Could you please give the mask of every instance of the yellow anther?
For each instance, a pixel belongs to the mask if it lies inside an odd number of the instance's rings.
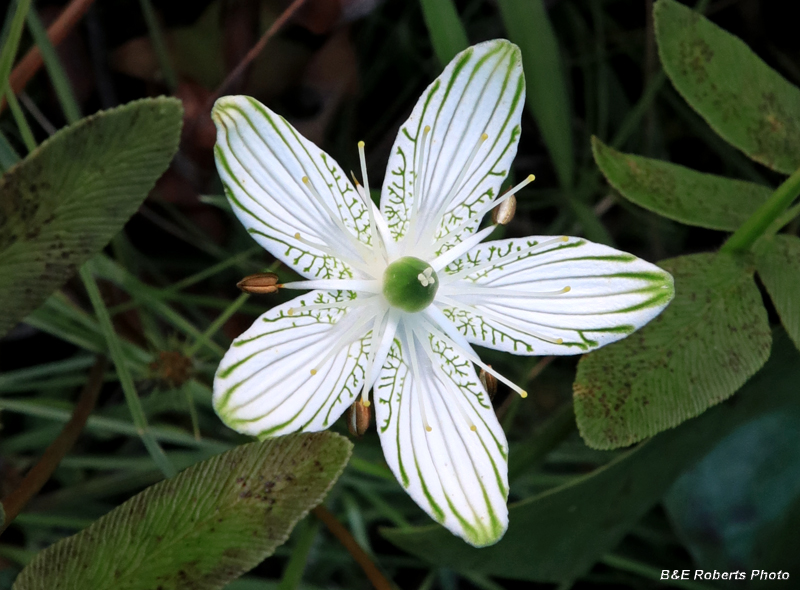
[[[311,368],[310,373],[312,376],[317,374],[317,370],[316,369],[312,369]]]
[[[477,432],[477,427],[475,425],[471,425],[470,428],[471,431],[476,432]]]
[[[563,293],[567,293],[567,292],[571,291],[571,287],[567,286],[565,287],[564,288]]]
[[[294,234],[294,238],[299,240],[301,236],[299,232],[297,232]]]
[[[565,236],[564,235],[561,239],[562,242],[567,242],[569,241],[569,237]]]
[[[521,398],[525,398],[529,395],[528,394],[527,392],[523,390],[520,394]]]
[[[425,428],[427,432],[431,432],[432,431],[432,427],[428,426],[425,426]]]
[[[483,133],[480,138],[480,141],[484,141],[488,139],[488,134],[484,133]]]
[[[302,178],[302,182],[305,184],[309,184],[310,182],[309,178],[307,176],[303,176]]]
[[[365,142],[363,141],[359,141],[358,143],[358,147],[360,148],[364,148],[365,146]]]
[[[556,339],[555,343],[558,344],[563,344],[563,339],[561,338],[557,338],[559,339]]]

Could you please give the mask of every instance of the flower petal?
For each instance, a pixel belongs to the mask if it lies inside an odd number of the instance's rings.
[[[236,339],[224,357],[215,376],[213,401],[216,412],[229,427],[240,432],[262,437],[283,435],[296,431],[318,431],[329,427],[353,401],[360,392],[369,345],[368,333],[377,314],[377,307],[367,300],[363,307],[303,310],[303,306],[320,305],[340,301],[344,304],[352,304],[355,293],[343,291],[335,292],[313,291],[272,309],[257,319],[251,327]]]
[[[449,265],[440,275],[441,285],[437,298],[438,305],[468,341],[491,348],[526,355],[560,355],[579,354],[623,338],[648,322],[661,312],[672,299],[674,289],[671,275],[658,267],[629,254],[578,238],[529,237],[488,242],[481,244]]]
[[[409,118],[402,126],[392,149],[382,190],[381,209],[396,242],[409,233],[409,242],[405,255],[428,256],[433,239],[452,234],[448,245],[458,242],[463,235],[474,232],[480,222],[477,210],[495,198],[516,153],[525,88],[519,49],[507,40],[494,40],[475,45],[458,54],[442,73],[423,93]],[[481,143],[483,133],[489,137]]]
[[[434,336],[424,335],[410,347],[408,337],[399,333],[374,389],[376,405],[376,423],[387,463],[408,493],[430,516],[474,546],[494,544],[504,533],[508,525],[507,442],[487,396],[471,364]],[[432,429],[426,431],[426,421]]]
[[[254,99],[246,96],[227,96],[217,100],[212,113],[217,129],[215,156],[218,170],[234,212],[254,239],[275,256],[307,278],[343,279],[353,277],[355,272],[348,260],[363,260],[362,253],[371,240],[368,212],[363,202],[335,160],[303,137],[287,122]],[[297,233],[305,240],[297,240]]]

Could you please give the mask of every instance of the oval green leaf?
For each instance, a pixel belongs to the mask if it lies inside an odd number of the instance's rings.
[[[382,534],[396,545],[428,562],[461,570],[509,578],[549,582],[573,581],[589,570],[599,558],[614,548],[648,510],[657,503],[682,472],[700,459],[720,441],[742,424],[768,413],[790,408],[796,413],[800,412],[800,401],[796,394],[796,384],[800,377],[800,356],[792,347],[780,346],[788,339],[778,334],[774,353],[767,366],[742,389],[735,404],[719,405],[700,417],[659,435],[622,455],[604,467],[564,485],[509,506],[509,529],[497,545],[479,549],[472,548],[437,525],[404,529],[383,529]]]
[[[754,248],[758,273],[774,304],[783,325],[796,346],[800,350],[800,238],[790,235],[779,235],[760,240]]]
[[[775,170],[789,174],[800,166],[800,90],[767,65],[739,39],[715,25],[698,13],[674,0],[659,0],[654,7],[655,26],[660,56],[664,69],[675,87],[689,104],[699,113],[720,136],[751,158]]]
[[[735,231],[772,193],[772,189],[762,185],[698,172],[688,168],[659,160],[623,153],[603,144],[598,138],[592,137],[592,145],[595,161],[611,185],[625,198],[637,205],[667,218],[689,225],[724,231]]]
[[[771,344],[768,317],[753,277],[753,270],[729,255],[697,254],[663,261],[660,266],[674,275],[676,295],[669,307],[653,321],[627,338],[584,356],[579,363],[574,388],[576,419],[581,433],[588,446],[604,449],[623,447],[675,426],[734,394],[767,360]]]
[[[247,444],[190,467],[173,478],[158,483],[124,503],[80,533],[59,542],[38,554],[21,573],[13,586],[14,590],[155,590],[211,590],[220,588],[259,563],[285,541],[295,524],[312,508],[320,503],[347,463],[353,445],[340,435],[328,432],[294,435]]]
[[[88,117],[56,133],[0,179],[0,336],[4,335],[13,325],[39,306],[75,272],[78,267],[103,248],[135,212],[169,164],[178,144],[182,122],[182,108],[178,99],[162,98],[141,100]]]

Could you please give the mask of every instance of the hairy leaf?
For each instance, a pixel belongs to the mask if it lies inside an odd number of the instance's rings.
[[[674,426],[729,397],[767,361],[771,343],[768,319],[751,269],[729,255],[698,254],[666,260],[660,265],[674,276],[676,296],[669,307],[651,323],[625,339],[584,356],[580,361],[574,387],[576,417],[581,434],[589,446],[606,449],[626,446]]]
[[[773,192],[770,188],[758,184],[698,172],[682,166],[658,160],[623,153],[615,150],[593,136],[592,144],[595,161],[612,186],[624,197],[637,205],[663,216],[685,224],[726,231],[735,231]]]
[[[40,305],[75,272],[77,268],[106,245],[136,211],[158,178],[167,167],[177,147],[182,121],[182,109],[178,100],[165,98],[139,100],[118,108],[98,113],[58,132],[0,179],[0,337],[17,322]]]
[[[757,271],[770,296],[784,326],[795,345],[800,349],[800,238],[790,235],[779,235],[769,238],[763,239],[757,243],[755,249]]]
[[[699,113],[720,136],[754,160],[781,172],[792,173],[800,166],[800,90],[791,84],[754,54],[741,40],[720,28],[696,12],[674,0],[658,0],[654,10],[656,35],[663,67],[676,88],[690,105]]]
[[[765,368],[748,383],[736,397],[736,403],[719,405],[700,417],[659,435],[622,455],[604,467],[564,485],[509,506],[509,530],[500,542],[488,548],[473,549],[437,525],[407,529],[384,529],[381,533],[397,546],[429,562],[462,570],[510,578],[550,582],[573,580],[582,575],[603,555],[614,548],[648,510],[657,503],[676,478],[740,425],[768,413],[789,409],[796,414],[800,412],[800,401],[796,394],[796,384],[800,377],[800,355],[790,346],[779,346],[788,339],[777,334],[774,354]]]
[[[158,483],[124,503],[83,531],[59,542],[37,555],[16,580],[13,590],[106,590],[175,590],[179,589],[208,590],[220,588],[260,562],[285,541],[296,522],[321,501],[348,461],[353,446],[344,437],[328,432],[298,434],[244,445],[188,468],[175,477]]]

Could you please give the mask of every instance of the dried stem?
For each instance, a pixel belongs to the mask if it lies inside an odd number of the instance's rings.
[[[72,0],[59,15],[57,19],[47,28],[47,36],[54,47],[60,44],[85,14],[95,0]],[[9,85],[14,94],[18,95],[43,65],[43,60],[39,48],[35,45],[14,68],[9,77]],[[0,104],[0,114],[4,109],[6,104],[4,100]]]
[[[224,94],[227,90],[245,71],[251,63],[263,50],[268,42],[294,15],[302,6],[306,0],[294,0],[272,24],[255,45],[250,50],[236,67],[228,75],[213,94],[209,98],[206,105],[209,113],[215,100]]]
[[[313,509],[313,513],[328,529],[332,535],[336,537],[347,550],[362,569],[376,590],[396,590],[393,585],[381,572],[377,566],[366,552],[361,547],[345,526],[344,527],[328,509],[321,505]]]
[[[1,501],[5,512],[5,521],[0,529],[0,535],[34,496],[39,492],[74,444],[82,431],[94,407],[103,383],[103,376],[107,365],[105,357],[100,356],[97,360],[91,370],[87,381],[81,393],[70,420],[64,427],[59,435],[48,447],[39,461],[28,473],[17,488]]]

